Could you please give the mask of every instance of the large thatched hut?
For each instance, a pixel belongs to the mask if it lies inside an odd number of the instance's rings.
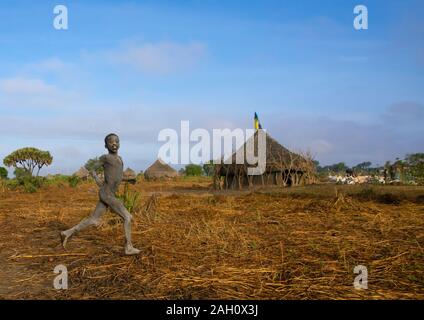
[[[258,156],[258,131],[249,139],[253,139],[254,147],[249,149],[247,146],[251,141],[247,142],[235,152],[233,153],[231,157],[222,163],[215,166],[214,185],[216,189],[240,189],[244,187],[273,185],[284,186],[302,185],[314,182],[314,165],[312,161],[309,157],[300,155],[292,152],[285,148],[268,134],[264,132],[266,144],[266,166],[263,174],[259,175],[248,175],[248,167],[254,168],[258,165],[251,165],[247,163],[247,156],[248,152],[254,152],[254,156]],[[237,157],[242,152],[244,163],[240,164],[236,164]]]
[[[164,179],[168,178],[172,178],[178,176],[178,175],[177,171],[167,164],[160,159],[158,159],[144,172],[144,176],[146,180],[152,180],[164,178]]]

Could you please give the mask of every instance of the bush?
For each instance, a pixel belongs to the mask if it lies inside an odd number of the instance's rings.
[[[415,200],[415,202],[420,204],[424,204],[424,195],[418,195]]]
[[[24,180],[31,177],[32,176],[30,172],[27,170],[23,168],[17,168],[14,170],[14,174],[16,179],[19,183],[19,184],[23,185],[24,184]]]
[[[361,191],[354,195],[358,200],[363,201],[372,201],[384,204],[390,204],[397,205],[401,203],[401,201],[405,199],[405,195],[397,195],[390,193],[379,194],[374,191],[374,189],[370,188],[365,188],[361,190]]]
[[[117,198],[121,200],[128,211],[131,214],[135,212],[139,207],[140,193],[136,191],[130,191],[128,187],[128,183],[125,183],[123,193],[117,195]]]
[[[0,167],[0,179],[4,179],[4,180],[8,179],[8,172],[6,168],[2,167]]]
[[[7,181],[5,185],[7,188],[8,189],[14,191],[20,186],[18,181],[16,180],[18,179],[11,179]]]
[[[401,196],[389,193],[387,193],[380,195],[378,198],[378,202],[385,204],[392,204],[396,205],[400,204],[402,200]]]
[[[20,180],[18,180],[18,184],[24,187],[24,191],[29,193],[33,193],[43,186],[44,186],[46,181],[44,177],[36,177],[28,176],[30,177],[25,177]]]
[[[66,176],[66,181],[68,181],[69,186],[72,188],[76,188],[76,187],[81,181],[82,180],[78,177],[74,175],[70,176]]]
[[[26,179],[23,183],[24,191],[28,193],[35,193],[38,189],[38,188],[30,179]]]
[[[38,189],[45,185],[46,181],[47,180],[43,177],[33,177],[29,171],[25,169],[21,168],[16,168],[14,172],[15,176],[15,182],[10,183],[9,186],[13,189],[17,187],[15,186],[23,186],[25,192],[32,193],[36,192]]]
[[[185,175],[190,176],[201,176],[202,174],[203,169],[202,166],[193,164],[188,164],[190,165],[186,165],[185,168],[184,173],[185,171]]]
[[[80,178],[74,175],[68,177],[68,182],[70,187],[75,188],[80,182]]]

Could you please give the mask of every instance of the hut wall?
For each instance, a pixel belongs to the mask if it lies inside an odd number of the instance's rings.
[[[287,187],[295,185],[305,185],[306,183],[305,177],[304,177],[302,172],[298,171],[279,171],[269,172],[262,175],[247,176],[246,174],[239,175],[229,174],[223,176],[223,180],[222,187],[225,189],[239,189],[245,187],[249,187],[251,182],[251,186],[260,186],[275,185],[284,187],[287,186]]]
[[[261,186],[274,185],[284,187],[296,186],[309,184],[313,182],[309,177],[309,175],[305,174],[302,170],[296,169],[285,169],[279,170],[275,168],[269,168],[273,171],[268,171],[261,175],[248,176],[247,173],[246,167],[234,166],[233,167],[227,166],[223,166],[216,169],[215,176],[216,181],[215,184],[215,188],[232,189],[240,189],[252,186]]]

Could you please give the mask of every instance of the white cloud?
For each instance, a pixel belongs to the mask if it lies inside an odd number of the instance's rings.
[[[47,84],[43,80],[19,77],[13,77],[15,78],[0,79],[0,91],[6,94],[22,95],[46,94],[50,94],[55,92],[56,90],[55,86]]]
[[[0,79],[0,111],[6,110],[9,115],[13,114],[15,110],[30,109],[37,110],[60,109],[64,112],[68,110],[74,110],[78,109],[84,98],[84,94],[83,90],[78,90],[72,87],[70,83],[66,83],[65,86],[60,86],[57,81],[53,84],[46,82],[43,77],[29,76],[24,76],[20,74],[12,77]]]
[[[206,48],[204,44],[197,42],[193,42],[186,44],[171,42],[162,42],[158,43],[148,43],[141,46],[132,46],[125,49],[112,52],[109,55],[112,61],[116,63],[126,64],[135,68],[143,72],[163,74],[171,73],[192,68],[206,53]]]

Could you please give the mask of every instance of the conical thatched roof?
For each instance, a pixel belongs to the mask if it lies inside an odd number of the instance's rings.
[[[160,159],[157,159],[144,173],[145,178],[148,179],[165,178],[169,178],[174,177],[178,175],[177,171],[167,164]]]
[[[309,155],[304,156],[291,152],[275,140],[267,133],[265,133],[266,151],[264,154],[265,167],[260,168],[258,163],[248,163],[257,159],[258,155],[258,136],[260,131],[256,131],[254,135],[242,146],[221,164],[215,165],[214,187],[218,189],[233,189],[246,187],[274,185],[285,187],[290,186],[303,185],[313,183],[314,179],[314,165]],[[259,172],[257,171],[249,172],[249,168],[258,168]],[[223,182],[221,177],[224,177]]]
[[[133,170],[129,168],[127,168],[123,173],[123,179],[124,181],[135,182],[136,180],[136,172]]]
[[[301,156],[288,150],[275,140],[266,132],[266,172],[271,172],[283,170],[287,168],[291,168],[293,169],[302,167],[305,159]],[[222,168],[225,168],[225,172],[232,172],[235,168],[237,156],[241,159],[244,159],[244,163],[236,165],[251,167],[257,166],[249,164],[246,157],[254,151],[254,156],[258,156],[258,131],[256,131],[254,135],[242,146],[235,152],[234,152],[230,158],[226,159],[222,165]],[[253,138],[254,144],[254,148],[246,148]],[[240,157],[244,155],[244,158]]]
[[[90,174],[89,175],[89,171],[84,167],[81,167],[78,171],[73,174],[79,178],[84,179],[88,178]]]

